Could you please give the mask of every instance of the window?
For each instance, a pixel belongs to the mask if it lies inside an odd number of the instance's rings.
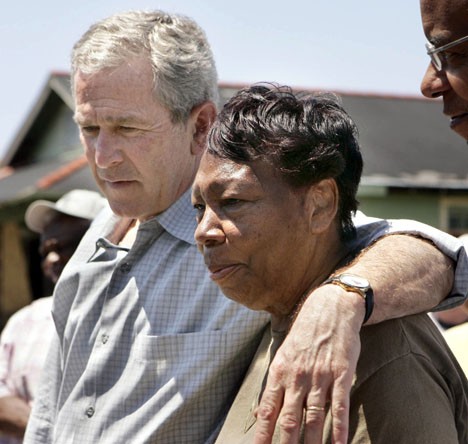
[[[468,232],[468,198],[444,198],[441,203],[441,228],[445,231],[457,237]]]

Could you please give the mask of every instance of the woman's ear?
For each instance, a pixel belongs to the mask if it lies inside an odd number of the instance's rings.
[[[339,197],[338,187],[335,180],[330,178],[331,179],[325,179],[311,186],[307,193],[307,200],[309,219],[309,225],[312,233],[316,234],[321,233],[328,229],[335,220],[338,209]]]
[[[189,121],[192,126],[192,132],[191,153],[194,155],[199,155],[204,151],[208,132],[216,116],[216,107],[214,103],[210,101],[206,101],[193,109],[190,114]]]

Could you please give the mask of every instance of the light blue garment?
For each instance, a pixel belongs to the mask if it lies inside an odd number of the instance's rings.
[[[403,219],[387,220],[378,219],[365,216],[362,212],[357,212],[356,216],[353,221],[357,229],[357,235],[356,239],[352,244],[352,248],[363,248],[379,238],[388,234],[394,234],[398,233],[411,234],[422,237],[429,240],[441,251],[456,262],[455,277],[454,284],[450,295],[437,306],[433,311],[448,309],[459,305],[466,299],[468,291],[468,257],[463,242],[459,239],[452,236],[431,226],[416,221]],[[431,263],[426,265],[430,267]],[[389,269],[389,273],[393,272]]]

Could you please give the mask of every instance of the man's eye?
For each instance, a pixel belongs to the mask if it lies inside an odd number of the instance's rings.
[[[135,131],[136,129],[132,127],[126,126],[120,126],[119,129],[120,131],[127,132]]]
[[[81,126],[81,131],[83,134],[90,135],[95,134],[99,132],[99,127],[97,126],[83,126],[82,128]]]
[[[443,52],[442,54],[442,58],[446,63],[451,64],[458,64],[466,62],[468,59],[468,57],[466,53],[458,52]]]

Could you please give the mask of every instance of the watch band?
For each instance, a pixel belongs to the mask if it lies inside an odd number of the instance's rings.
[[[360,295],[364,299],[365,305],[365,315],[363,321],[364,325],[368,320],[372,314],[374,306],[374,296],[372,287],[371,287],[366,279],[366,285],[364,286],[353,285],[349,283],[343,282],[342,278],[346,275],[347,276],[362,279],[361,277],[348,274],[344,274],[342,275],[332,276],[323,282],[322,285],[331,284],[337,285],[346,290],[347,291],[354,292]]]

